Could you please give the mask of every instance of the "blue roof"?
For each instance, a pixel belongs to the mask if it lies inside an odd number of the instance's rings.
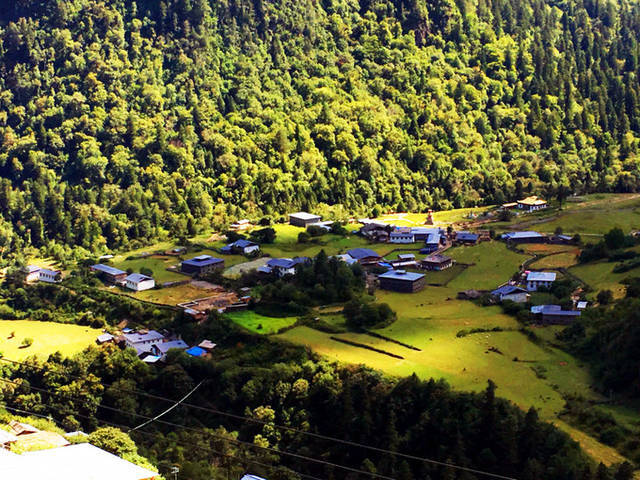
[[[356,248],[347,251],[347,254],[354,258],[358,260],[369,257],[381,257],[378,253],[370,249],[364,248]]]
[[[427,238],[425,242],[427,244],[439,244],[440,242],[441,235],[438,233],[429,233]]]
[[[201,347],[195,346],[190,348],[185,351],[187,354],[195,357],[199,357],[205,355],[207,352],[203,349]]]
[[[512,285],[504,285],[500,287],[491,292],[492,295],[507,295],[511,294],[515,292],[521,293],[525,293],[528,292],[524,289],[520,287]]]
[[[238,248],[244,248],[257,245],[257,243],[244,239],[238,239],[238,240],[231,244],[230,246],[234,246]]]
[[[209,255],[201,255],[188,260],[181,262],[184,264],[194,266],[204,266],[223,262],[223,260],[218,258],[213,257]]]
[[[93,270],[112,275],[119,275],[126,274],[126,272],[110,266],[102,264],[96,264],[91,267]]]
[[[402,271],[404,270],[397,270],[395,271],[390,271],[385,273],[378,276],[378,278],[391,279],[411,281],[415,281],[420,279],[424,277],[424,274]]]
[[[502,238],[508,240],[515,239],[536,238],[540,238],[545,236],[539,232],[531,231],[523,231],[521,232],[508,232],[502,235]]]
[[[132,273],[126,277],[126,280],[129,281],[138,283],[147,280],[153,280],[152,277],[147,276],[139,273]]]
[[[527,281],[533,281],[552,282],[556,280],[556,272],[530,272],[527,276]]]
[[[220,252],[225,254],[230,253],[232,253],[232,246],[230,245],[226,245],[220,249]]]
[[[271,267],[288,268],[286,269],[291,268],[295,266],[296,264],[292,259],[286,258],[275,258],[273,259],[272,259],[267,262],[267,266]]]
[[[456,233],[456,240],[471,241],[477,241],[480,235],[472,233],[463,231]]]
[[[538,305],[536,306],[532,306],[531,308],[531,312],[535,314],[544,312],[545,311],[549,312],[554,311],[560,311],[562,306],[558,305]]]

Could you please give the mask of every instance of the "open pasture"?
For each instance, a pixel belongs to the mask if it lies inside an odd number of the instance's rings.
[[[252,332],[260,334],[269,334],[274,333],[283,328],[291,326],[297,321],[297,317],[268,317],[249,310],[233,312],[227,314],[227,316],[235,323]]]
[[[58,351],[65,356],[71,356],[80,352],[93,343],[103,331],[84,326],[46,322],[23,320],[0,320],[0,352],[7,358],[20,361],[30,356],[37,356],[41,358],[46,358],[51,354]],[[21,348],[21,343],[26,338],[33,338],[33,344],[27,348]],[[12,332],[16,333],[13,338],[9,338]]]

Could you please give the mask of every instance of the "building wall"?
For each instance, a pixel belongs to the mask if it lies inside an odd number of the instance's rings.
[[[390,242],[393,243],[414,243],[415,239],[413,235],[396,235],[392,234],[391,236],[390,234]]]
[[[542,314],[542,320],[544,324],[548,324],[565,325],[573,323],[577,317],[574,316],[556,315],[550,313],[548,314]]]
[[[523,292],[519,293],[511,294],[507,295],[503,295],[500,300],[507,300],[512,301],[518,303],[525,303],[528,301],[529,295]]]
[[[155,282],[152,278],[151,280],[146,280],[141,282],[137,282],[127,281],[126,283],[126,287],[132,290],[137,291],[142,291],[151,289],[155,287]]]
[[[218,263],[199,266],[200,265],[193,265],[182,263],[181,266],[181,271],[188,274],[197,275],[203,274],[220,269],[224,269],[224,261]]]
[[[539,281],[528,281],[527,284],[527,290],[530,291],[536,291],[540,288],[542,287],[546,288],[550,288],[553,282]]]
[[[288,222],[292,225],[301,227],[305,228],[310,225],[317,223],[321,220],[319,219],[311,219],[307,220],[296,218],[290,217]]]
[[[518,238],[509,240],[510,243],[517,244],[538,243],[546,243],[547,241],[547,237],[528,237],[526,238]]]
[[[380,278],[380,288],[386,290],[408,293],[412,293],[421,290],[425,285],[425,276],[420,279],[415,281],[404,280],[385,278]]]
[[[449,261],[442,263],[438,264],[434,263],[422,263],[422,267],[427,270],[438,271],[444,270],[451,267],[453,262]]]

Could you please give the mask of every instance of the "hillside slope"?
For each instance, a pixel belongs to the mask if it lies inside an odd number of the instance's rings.
[[[640,12],[635,3],[594,0],[479,0],[162,0],[30,0],[0,5],[0,254],[28,245],[52,247],[52,242],[94,250],[167,235],[192,234],[239,214],[278,214],[294,209],[342,203],[347,210],[367,214],[383,208],[418,210],[499,202],[534,191],[636,191],[640,184],[637,155],[640,128],[638,71]]]

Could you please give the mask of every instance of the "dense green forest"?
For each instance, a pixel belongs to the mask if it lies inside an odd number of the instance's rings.
[[[374,213],[383,209],[418,210],[499,202],[531,192],[637,191],[640,181],[637,157],[640,122],[638,93],[640,11],[636,2],[595,0],[224,0],[21,0],[0,5],[0,255],[5,256],[31,244],[59,257],[75,255],[171,235],[182,236],[224,224],[237,215],[279,214],[299,208],[328,212],[332,205],[340,205],[340,212]]]

